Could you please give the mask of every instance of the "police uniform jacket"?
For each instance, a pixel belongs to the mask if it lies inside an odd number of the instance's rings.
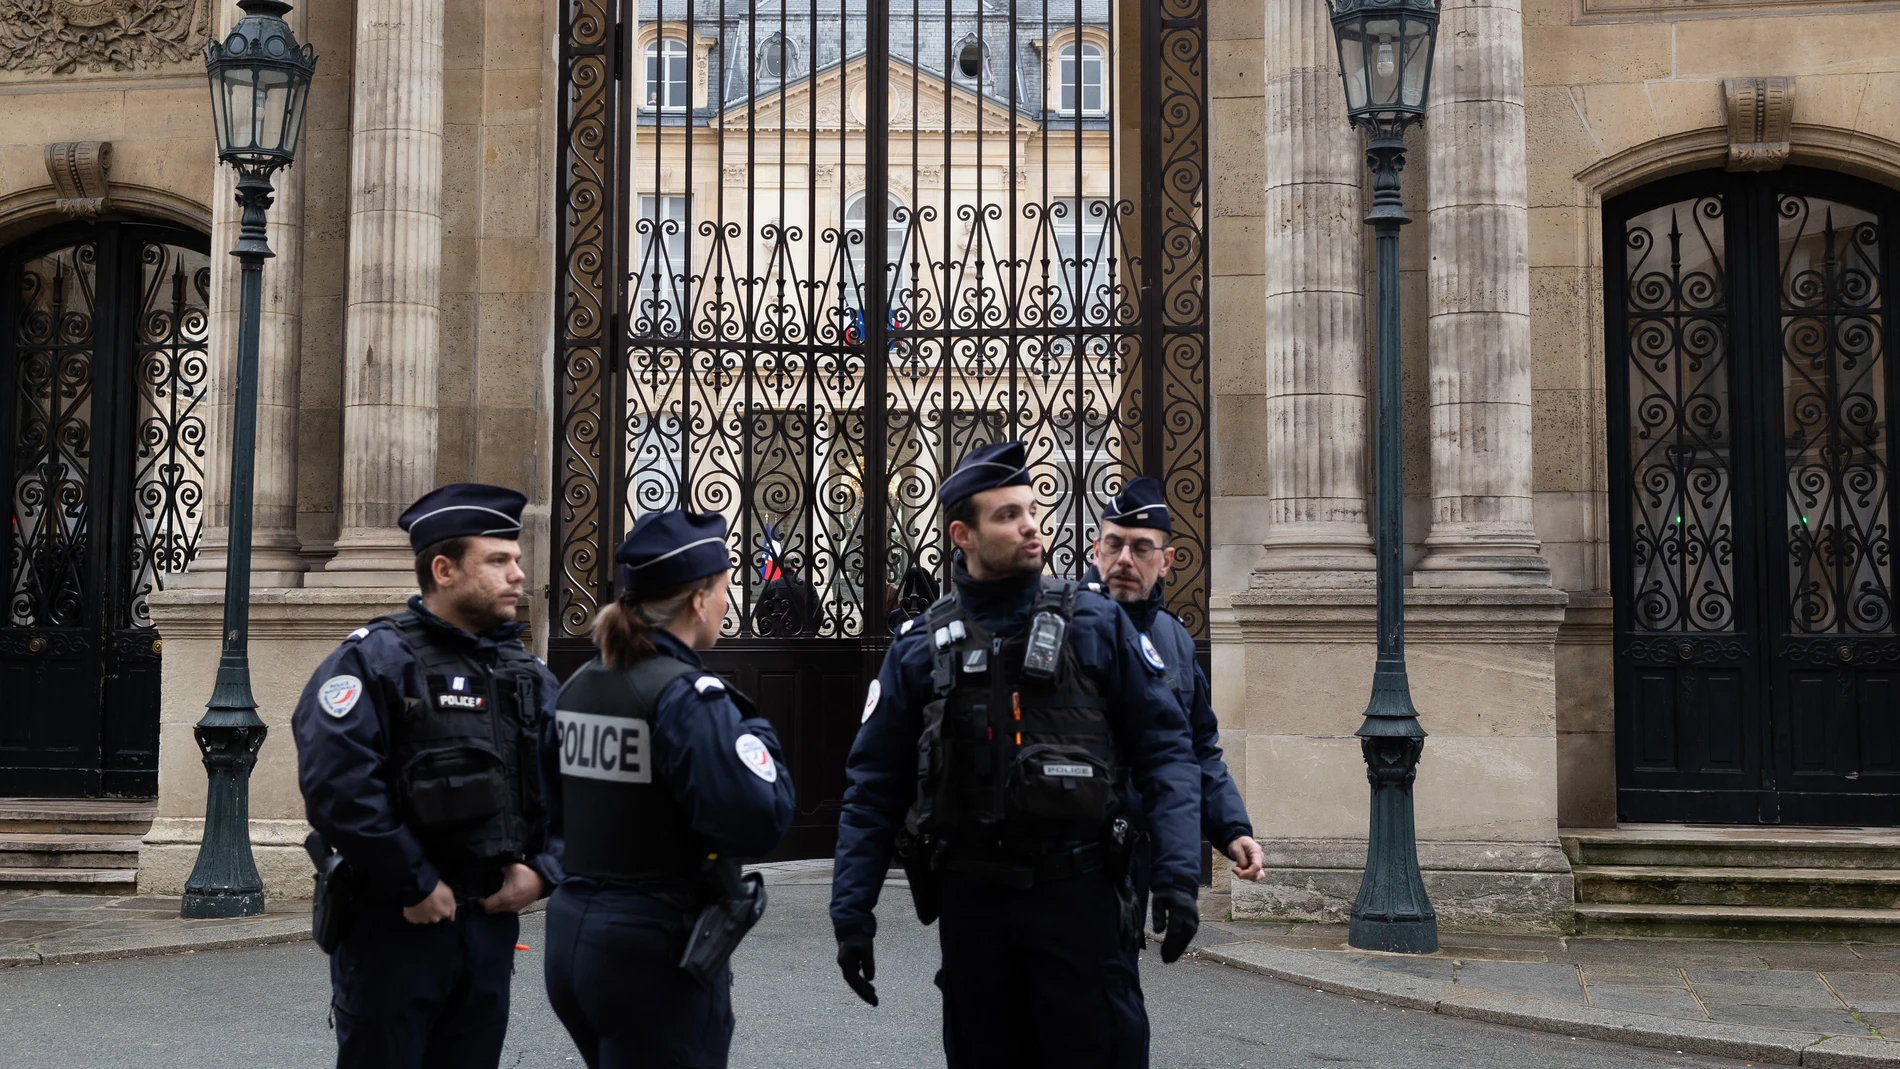
[[[654,705],[649,741],[652,781],[666,786],[691,831],[703,839],[710,850],[738,857],[759,857],[774,849],[790,825],[794,809],[794,786],[773,728],[763,717],[745,717],[722,678],[706,669],[697,653],[670,633],[656,628],[648,636],[660,656],[671,657],[697,670],[669,682]],[[589,760],[584,726],[574,718],[558,716],[547,725],[541,748],[544,783],[548,785],[551,839],[558,844],[574,818],[561,789],[563,764]],[[762,742],[771,764],[761,761],[756,742]]]
[[[406,908],[425,899],[444,876],[403,819],[388,729],[407,702],[427,707],[430,697],[422,668],[390,624],[378,620],[352,633],[320,666],[304,690],[292,718],[300,782],[309,822],[349,863],[361,888],[372,898],[392,899]],[[474,636],[427,611],[414,595],[408,604],[440,641],[462,651],[476,663],[493,664],[502,644],[518,642],[521,625],[507,622]],[[560,881],[558,857],[549,851],[545,822],[531,827],[524,862],[538,871],[550,888]],[[535,662],[541,677],[537,690],[537,719],[551,721],[558,683],[544,665]],[[353,677],[362,687],[340,715],[332,711],[344,704],[333,691],[328,702],[318,700],[325,684],[340,677]],[[457,893],[476,894],[478,889],[456,887]]]
[[[1119,603],[1137,630],[1150,638],[1166,663],[1170,686],[1187,715],[1195,757],[1201,771],[1201,825],[1203,837],[1222,851],[1239,836],[1253,837],[1253,829],[1238,790],[1227,767],[1219,741],[1219,723],[1210,701],[1210,685],[1196,658],[1192,636],[1178,619],[1164,607],[1159,583],[1144,603]],[[1092,565],[1083,576],[1084,584],[1102,584],[1100,574]]]
[[[1123,768],[1128,769],[1155,837],[1155,879],[1194,889],[1200,873],[1198,820],[1200,780],[1183,713],[1168,686],[1164,661],[1144,654],[1137,631],[1112,600],[1084,589],[1078,593],[1067,639],[1084,671],[1092,674],[1105,698]],[[933,699],[931,642],[926,627],[914,624],[896,636],[862,710],[862,722],[847,761],[847,786],[840,820],[830,913],[837,933],[876,933],[873,912],[906,813],[917,797],[918,746],[924,706]],[[955,579],[963,610],[993,635],[1012,635],[1027,626],[1040,584],[1040,576],[978,582],[957,566]]]

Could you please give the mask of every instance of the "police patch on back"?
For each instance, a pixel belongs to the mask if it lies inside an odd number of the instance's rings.
[[[649,721],[634,718],[610,716],[556,709],[556,721],[560,744],[560,767],[563,775],[606,781],[639,784],[651,783],[650,743],[651,731]]]

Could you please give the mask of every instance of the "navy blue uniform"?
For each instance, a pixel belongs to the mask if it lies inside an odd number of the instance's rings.
[[[361,898],[360,919],[330,959],[340,1066],[467,1067],[497,1064],[506,1027],[518,915],[484,912],[476,902],[501,887],[501,862],[472,871],[441,871],[402,817],[389,726],[405,706],[428,707],[430,694],[421,667],[390,624],[378,621],[358,630],[322,662],[303,693],[291,720],[307,819],[351,865]],[[502,644],[518,641],[519,624],[504,624],[474,636],[430,614],[414,596],[409,603],[436,639],[479,664],[494,664]],[[440,879],[449,882],[459,900],[454,921],[410,925],[400,911],[427,898]],[[546,827],[534,827],[526,860],[551,887],[559,878],[558,860],[546,850]],[[551,720],[557,681],[539,665],[538,717]]]
[[[695,873],[657,873],[650,879],[619,881],[568,875],[549,902],[546,981],[551,1003],[591,1069],[649,1066],[724,1067],[733,1031],[729,968],[702,989],[678,968],[701,897]],[[721,856],[756,857],[774,849],[794,816],[794,789],[775,733],[764,718],[746,717],[721,678],[705,670],[697,654],[669,633],[654,629],[648,636],[658,651],[697,670],[668,683],[655,704],[649,743],[652,783],[664,785],[693,834]],[[552,727],[542,746],[544,782],[549,783],[551,835],[558,844],[571,817],[561,791],[562,742]]]
[[[942,968],[936,976],[944,997],[946,1053],[952,1066],[1050,1065],[1145,1065],[1148,1029],[1138,984],[1120,932],[1113,876],[1100,870],[1019,889],[951,870],[940,874]],[[1144,656],[1134,627],[1112,601],[1084,590],[1078,596],[1067,638],[1076,657],[1107,699],[1118,750],[1141,800],[1145,825],[1154,828],[1156,878],[1175,882],[1191,895],[1198,882],[1199,781],[1184,716],[1167,685],[1164,665]],[[899,634],[884,660],[848,761],[830,911],[839,939],[876,933],[875,908],[907,810],[917,797],[918,746],[924,706],[933,699],[931,641],[921,625]],[[958,568],[958,595],[966,612],[994,635],[1013,635],[1027,625],[1040,583],[1036,576],[976,583]]]
[[[1252,837],[1254,831],[1237,787],[1230,774],[1219,741],[1219,721],[1211,705],[1211,687],[1196,658],[1193,638],[1179,620],[1165,609],[1159,583],[1147,600],[1136,604],[1119,603],[1137,630],[1151,639],[1167,666],[1169,685],[1187,715],[1195,758],[1201,770],[1201,835],[1221,851],[1240,836]],[[1083,576],[1084,584],[1102,584],[1098,571],[1092,565]]]

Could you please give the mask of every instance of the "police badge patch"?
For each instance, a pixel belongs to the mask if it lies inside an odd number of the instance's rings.
[[[340,719],[350,711],[360,698],[362,690],[362,681],[353,675],[339,675],[326,680],[319,688],[317,697],[320,706],[331,717]]]
[[[777,766],[763,741],[754,735],[747,733],[738,737],[736,741],[736,750],[740,759],[747,769],[767,783],[774,783],[778,777]]]
[[[867,693],[867,697],[861,714],[861,724],[868,722],[874,712],[881,697],[881,685],[879,680],[873,679]]]
[[[1159,672],[1166,672],[1166,666],[1158,651],[1146,633],[1139,635],[1138,643],[1141,654],[1150,667]]]

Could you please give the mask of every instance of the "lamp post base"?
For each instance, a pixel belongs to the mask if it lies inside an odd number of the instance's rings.
[[[263,913],[265,905],[262,883],[251,852],[248,810],[248,782],[267,729],[251,710],[214,710],[205,719],[235,720],[239,723],[199,723],[194,731],[207,770],[208,788],[204,837],[196,864],[185,886],[180,915],[186,919],[252,916]]]
[[[1435,917],[1399,920],[1378,920],[1370,918],[1352,917],[1349,927],[1349,944],[1355,948],[1395,953],[1428,954],[1438,950],[1438,935]]]

